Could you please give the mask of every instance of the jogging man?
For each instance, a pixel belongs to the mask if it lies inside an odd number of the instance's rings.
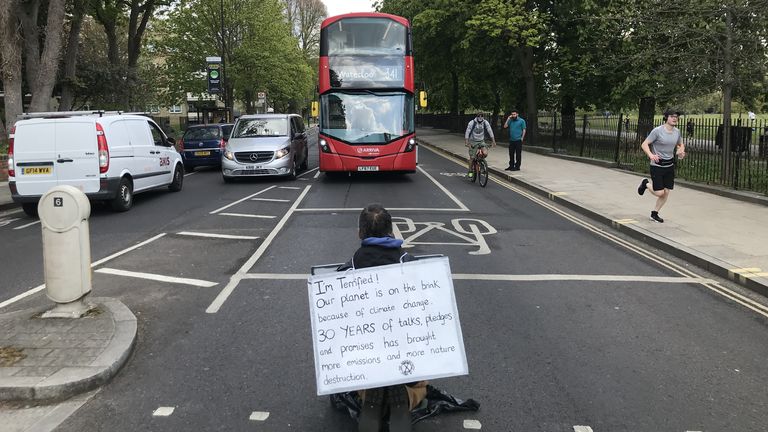
[[[484,119],[484,115],[482,112],[478,112],[475,118],[469,122],[465,134],[465,146],[469,147],[469,157],[468,172],[467,176],[471,179],[474,175],[472,168],[472,160],[479,149],[484,157],[488,155],[487,145],[485,142],[485,134],[488,133],[492,141],[492,147],[496,145],[494,134],[490,123]]]
[[[650,173],[652,184],[651,194],[657,197],[656,203],[653,211],[651,211],[650,219],[656,222],[663,223],[664,219],[659,215],[659,211],[666,202],[674,185],[675,172],[674,155],[681,159],[685,157],[685,145],[677,125],[680,112],[667,109],[663,117],[664,124],[653,129],[645,140],[641,143],[641,148],[650,160]],[[638,187],[638,192],[641,196],[648,188],[649,179],[645,178]]]

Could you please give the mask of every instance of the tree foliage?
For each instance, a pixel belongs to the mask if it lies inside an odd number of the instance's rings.
[[[304,99],[312,85],[312,73],[302,56],[297,40],[292,34],[281,4],[276,0],[224,0],[224,32],[222,32],[220,4],[219,0],[185,0],[171,12],[159,31],[155,42],[159,54],[164,60],[164,80],[167,91],[164,100],[171,104],[183,98],[187,91],[201,96],[206,91],[206,82],[203,75],[205,57],[222,55],[225,65],[225,86],[232,96],[244,102],[249,112],[254,107],[257,92],[267,92],[269,100],[284,107],[294,107]]]

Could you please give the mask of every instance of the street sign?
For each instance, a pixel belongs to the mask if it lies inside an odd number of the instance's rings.
[[[208,94],[216,94],[221,93],[223,86],[221,75],[223,70],[220,57],[206,57],[207,68],[207,72]]]

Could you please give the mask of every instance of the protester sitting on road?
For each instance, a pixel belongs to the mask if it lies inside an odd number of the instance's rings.
[[[674,187],[675,170],[674,161],[674,155],[681,159],[685,157],[685,145],[682,139],[680,130],[676,126],[680,112],[668,109],[664,113],[664,124],[653,129],[646,139],[642,142],[641,147],[650,160],[650,173],[652,184],[651,193],[657,197],[656,204],[650,216],[651,221],[663,223],[664,219],[659,215],[659,211],[666,202],[671,191]],[[638,192],[641,196],[648,188],[649,179],[644,178],[638,188]]]
[[[465,146],[469,148],[469,157],[468,172],[467,176],[471,179],[474,175],[472,168],[472,160],[480,149],[483,157],[486,157],[488,153],[487,146],[485,142],[485,136],[487,132],[492,141],[492,146],[496,145],[494,134],[490,123],[484,119],[484,115],[482,112],[478,112],[475,118],[469,122],[465,133]]]
[[[359,392],[362,403],[359,419],[359,432],[380,432],[388,416],[389,432],[411,432],[411,410],[416,407],[425,399],[427,391],[427,380],[411,383],[364,390]],[[401,249],[403,241],[394,238],[391,214],[380,204],[369,204],[362,211],[359,217],[358,237],[362,240],[361,246],[354,254],[351,260],[339,268],[340,270],[364,268],[410,261],[416,258]]]

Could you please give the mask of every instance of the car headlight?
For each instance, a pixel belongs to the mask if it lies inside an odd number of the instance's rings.
[[[225,148],[224,151],[223,155],[226,159],[234,161],[235,160],[234,155],[228,148]]]
[[[275,159],[279,159],[284,157],[288,155],[290,152],[290,146],[283,148],[275,152]]]

